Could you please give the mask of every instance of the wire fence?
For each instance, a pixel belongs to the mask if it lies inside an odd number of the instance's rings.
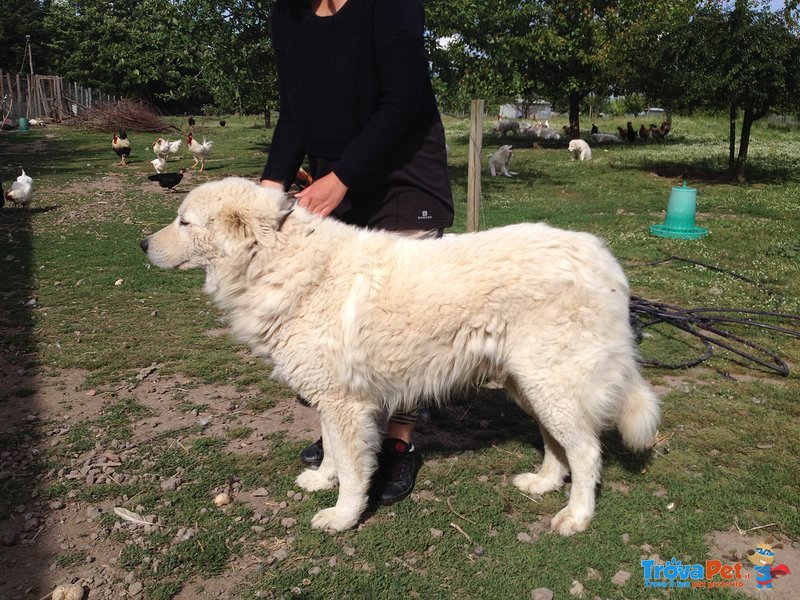
[[[77,116],[97,103],[117,101],[116,97],[97,91],[74,82],[65,82],[61,76],[18,73],[14,73],[0,69],[0,109],[4,127],[15,126],[20,118],[41,120],[43,123],[54,122],[58,123],[71,116]]]

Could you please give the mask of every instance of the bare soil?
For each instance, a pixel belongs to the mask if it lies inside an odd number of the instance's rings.
[[[122,458],[135,454],[140,445],[156,438],[163,432],[202,423],[209,434],[224,438],[228,427],[245,427],[252,430],[246,439],[229,441],[228,452],[267,454],[270,434],[280,431],[291,438],[313,441],[319,434],[319,420],[315,411],[298,402],[294,396],[281,397],[275,407],[254,414],[243,408],[248,398],[230,386],[197,385],[180,377],[160,378],[157,367],[143,370],[140,381],[115,390],[94,391],[84,388],[85,373],[77,371],[60,373],[57,377],[32,376],[9,365],[0,365],[0,386],[4,389],[35,389],[34,393],[24,398],[14,397],[4,404],[0,435],[11,436],[22,427],[35,423],[43,425],[43,438],[24,437],[15,449],[0,452],[0,485],[12,482],[22,486],[33,499],[14,508],[10,519],[0,520],[0,599],[41,598],[57,585],[78,581],[88,590],[87,598],[141,598],[141,592],[132,574],[116,565],[123,545],[114,541],[100,522],[100,514],[114,510],[114,501],[105,501],[92,504],[80,500],[71,491],[66,499],[49,501],[37,496],[36,490],[64,479],[85,479],[88,484],[116,481],[125,476],[114,471]],[[151,409],[151,415],[138,420],[131,439],[108,448],[95,447],[72,458],[73,469],[36,475],[31,467],[44,447],[58,447],[74,425],[100,417],[105,406],[123,396]],[[202,582],[203,598],[232,597],[238,581],[250,574],[258,562],[253,556],[235,559],[223,576]],[[176,399],[207,407],[200,411],[182,412]],[[197,586],[187,585],[179,598],[197,597],[192,591]],[[81,562],[65,561],[65,557],[79,557]],[[237,500],[245,501],[244,491]]]

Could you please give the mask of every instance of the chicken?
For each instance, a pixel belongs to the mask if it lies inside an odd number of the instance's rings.
[[[301,167],[298,171],[296,175],[295,179],[289,189],[290,194],[299,192],[312,184],[313,180],[310,174]]]
[[[660,142],[664,142],[664,135],[661,131],[656,125],[655,123],[650,123],[650,127],[647,131],[647,135],[653,139]]]
[[[199,163],[200,165],[200,172],[202,172],[204,168],[204,164],[210,153],[213,145],[213,141],[203,139],[203,143],[201,144],[194,138],[192,133],[189,133],[186,140],[187,145],[195,160],[195,162],[191,169],[195,169]]]
[[[620,136],[622,139],[626,139],[627,135],[627,132],[625,128],[620,126],[617,126],[618,131]]]
[[[644,124],[641,124],[638,133],[640,138],[645,139],[649,138],[650,136],[650,129],[645,127]]]
[[[182,168],[178,172],[160,173],[148,176],[148,180],[158,182],[159,186],[165,189],[169,189],[175,191],[174,189],[181,181],[185,173],[186,169]]]
[[[624,139],[616,134],[600,132],[590,134],[590,140],[595,143],[622,143]]]
[[[219,124],[221,127],[225,127],[226,125],[226,120],[221,120],[220,119]]]
[[[159,156],[154,159],[151,162],[157,174],[164,173],[166,169],[166,158]]]
[[[177,156],[180,151],[182,144],[183,143],[181,139],[178,139],[167,143],[168,143],[169,147],[168,153],[173,156]]]
[[[26,207],[30,202],[33,196],[33,181],[31,177],[26,175],[23,169],[21,174],[11,186],[5,194],[5,199],[11,202],[16,206]]]
[[[196,123],[194,118],[193,116],[189,116],[188,119],[188,124],[190,128],[192,128],[194,127]]]
[[[633,143],[636,139],[637,134],[635,129],[633,127],[631,121],[627,122],[627,127],[625,131],[625,136],[629,142]]]
[[[176,156],[180,151],[182,140],[169,141],[160,137],[152,143],[152,148],[157,157],[167,158],[170,156]]]
[[[596,124],[593,123],[591,127],[590,135],[591,134],[595,134],[599,133],[599,129]]]
[[[662,134],[664,138],[669,132],[671,128],[670,124],[666,121],[663,121],[660,126],[659,129]]]
[[[114,151],[120,158],[120,165],[124,166],[126,164],[126,160],[131,151],[131,143],[126,133],[123,129],[118,135],[114,133],[112,140],[112,147]]]

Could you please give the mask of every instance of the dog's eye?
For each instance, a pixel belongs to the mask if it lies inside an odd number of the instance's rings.
[[[182,226],[188,226],[189,224],[190,223],[183,219],[180,219],[179,221],[179,225]]]

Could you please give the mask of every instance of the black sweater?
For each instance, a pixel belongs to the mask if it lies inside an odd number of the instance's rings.
[[[317,17],[306,2],[302,0],[278,0],[272,14],[273,43],[278,59],[281,110],[262,178],[291,184],[305,155],[309,158],[315,178],[332,170],[349,188],[346,200],[333,213],[341,219],[355,224],[388,229],[440,228],[452,225],[453,209],[445,152],[444,134],[429,77],[423,41],[424,11],[421,0],[350,0],[332,17]]]

